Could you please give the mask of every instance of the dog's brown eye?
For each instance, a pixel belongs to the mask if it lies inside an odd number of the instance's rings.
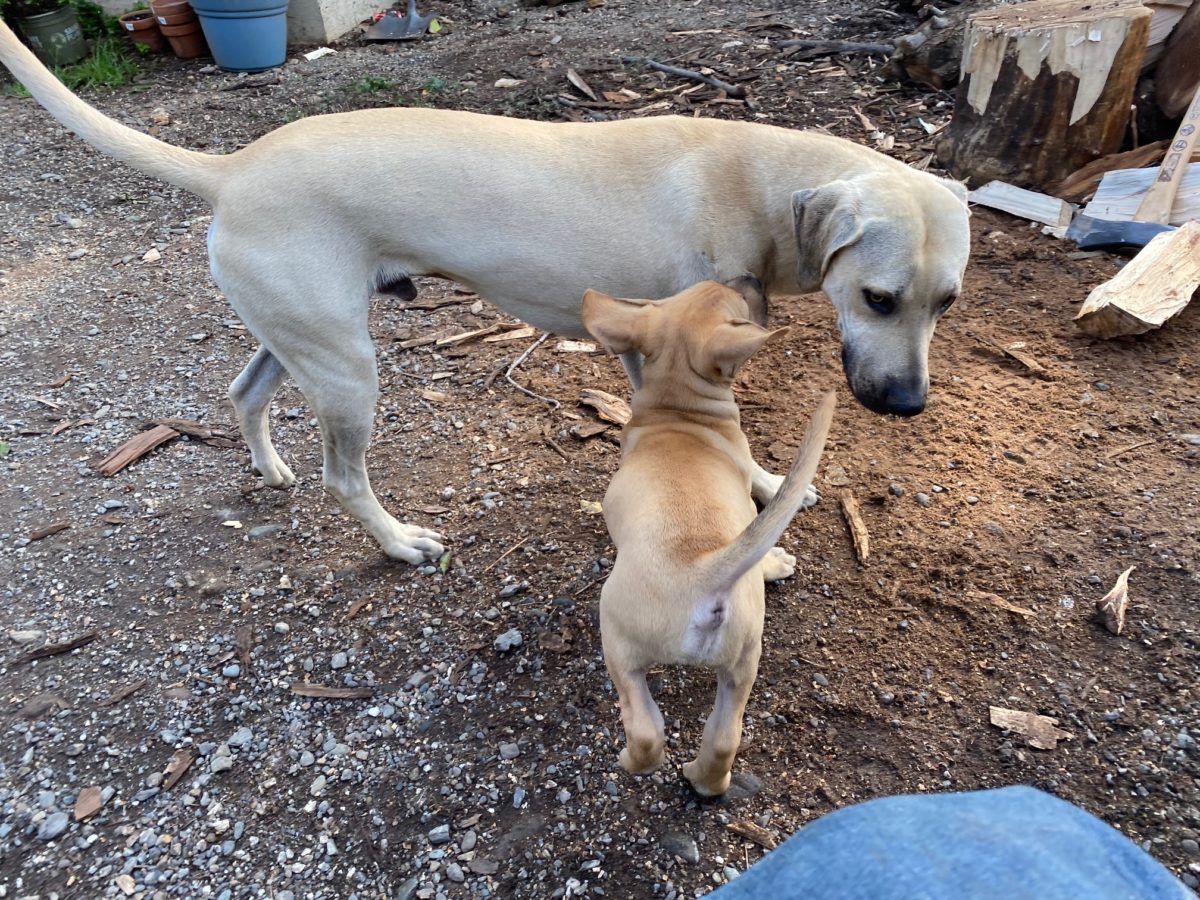
[[[878,293],[864,288],[863,293],[864,300],[872,310],[881,315],[890,315],[896,310],[896,300],[894,296],[888,294]]]
[[[938,308],[937,315],[943,315],[952,306],[957,299],[957,294],[952,294],[945,299]]]

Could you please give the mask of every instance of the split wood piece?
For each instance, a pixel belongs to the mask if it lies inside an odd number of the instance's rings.
[[[568,82],[592,101],[599,101],[599,97],[591,87],[574,68],[568,68],[566,75]]]
[[[583,422],[573,426],[569,429],[569,433],[574,437],[580,440],[586,440],[597,435],[603,434],[609,430],[609,425],[598,422]]]
[[[1028,745],[1036,749],[1047,750],[1055,750],[1059,740],[1070,739],[1073,735],[1056,727],[1058,723],[1057,719],[1032,713],[993,706],[989,706],[990,723],[998,727],[1016,733],[1025,738]]]
[[[812,51],[819,51],[825,54],[862,53],[886,56],[891,56],[896,48],[890,44],[833,40],[795,39],[780,41],[776,46],[780,48],[796,48]]]
[[[1141,334],[1160,327],[1187,305],[1200,285],[1200,222],[1188,222],[1176,230],[1155,236],[1114,278],[1094,288],[1073,320],[1080,329],[1091,336],[1107,339],[1120,336]]]
[[[314,684],[297,682],[290,686],[291,692],[301,696],[323,699],[365,699],[374,696],[375,689],[370,687],[332,687]]]
[[[98,465],[99,472],[106,477],[112,477],[129,465],[159,446],[180,436],[180,432],[165,425],[156,425],[151,429],[140,434],[124,443]]]
[[[439,347],[463,344],[482,337],[498,332],[501,326],[497,324],[484,327],[437,339],[434,344]]]
[[[484,338],[483,343],[502,343],[531,337],[536,333],[536,329],[532,327],[526,326],[500,334]]]
[[[1183,114],[1195,92],[1200,86],[1200,2],[1193,1],[1170,36],[1155,74],[1155,99],[1160,109],[1170,118],[1175,118]]]
[[[23,663],[66,653],[87,645],[97,639],[99,633],[93,630],[59,643],[45,645],[27,653],[17,659],[16,663]]]
[[[1011,342],[1006,344],[996,341],[986,340],[986,342],[1005,355],[1019,363],[1031,372],[1046,380],[1052,380],[1050,373],[1035,357],[1025,351],[1026,343],[1022,341]]]
[[[232,434],[220,428],[213,428],[202,423],[184,419],[170,418],[155,421],[151,424],[166,426],[192,438],[200,440],[210,445],[225,448],[235,446],[237,442]]]
[[[774,850],[778,845],[774,836],[769,830],[749,821],[735,821],[726,824],[727,829],[742,837],[752,841],[767,850]]]
[[[76,420],[65,420],[60,422],[51,430],[50,435],[55,436],[71,428],[76,427],[95,424],[94,419],[84,418]]]
[[[1113,588],[1102,598],[1096,602],[1096,608],[1107,630],[1115,635],[1120,635],[1124,627],[1127,609],[1129,601],[1128,592],[1128,580],[1131,573],[1135,570],[1137,566],[1131,566],[1119,575]]]
[[[345,615],[343,621],[348,622],[352,620],[365,608],[371,603],[373,598],[361,598],[352,602]]]
[[[1000,181],[992,181],[968,194],[969,202],[1006,212],[1031,221],[1053,226],[1068,226],[1074,214],[1071,205],[1056,197],[1025,189]]]
[[[1094,197],[1083,210],[1083,214],[1093,218],[1126,221],[1134,219],[1146,192],[1156,180],[1159,167],[1118,170],[1104,174]],[[1181,225],[1185,222],[1200,218],[1200,162],[1193,162],[1186,167],[1181,178],[1170,214],[1164,221],[1168,224]]]
[[[980,602],[985,602],[1007,611],[1031,618],[1037,616],[1034,611],[1013,604],[996,594],[989,592],[974,590],[967,590],[964,595],[969,599]]]
[[[1151,13],[1136,0],[1100,0],[1086,4],[1073,0],[1036,0],[976,14],[969,21],[964,41],[963,78],[951,123],[937,150],[940,159],[959,179],[996,180],[1040,188],[1058,183],[1089,161],[1118,151],[1127,129],[1131,103],[1147,40]]]
[[[731,98],[745,99],[747,93],[744,86],[738,85],[695,71],[667,65],[645,57],[621,57],[622,62],[630,64],[639,64],[666,74],[703,83],[725,92]]]
[[[587,341],[565,340],[561,340],[555,347],[555,352],[566,353],[592,353],[597,352],[598,347],[595,343]]]
[[[1049,190],[1053,195],[1070,202],[1079,202],[1095,192],[1103,177],[1110,172],[1123,169],[1136,169],[1155,165],[1161,160],[1169,142],[1165,139],[1128,151],[1106,155],[1085,165]]]
[[[98,786],[89,786],[80,791],[73,808],[73,817],[76,822],[83,822],[99,813],[103,806],[102,795],[102,789]]]
[[[595,389],[582,389],[579,403],[595,410],[599,418],[610,423],[622,426],[626,424],[632,416],[632,412],[628,403],[620,398],[601,390]]]
[[[126,699],[131,696],[142,688],[147,684],[147,679],[141,679],[123,687],[117,690],[107,697],[97,702],[96,706],[102,708],[112,706]]]
[[[855,554],[860,564],[864,564],[868,562],[870,551],[870,541],[869,532],[861,514],[861,510],[857,501],[850,491],[843,491],[840,497],[840,504],[843,515],[851,533]]]
[[[33,530],[29,535],[28,541],[32,542],[36,542],[70,528],[70,523],[64,520],[52,523]]]
[[[164,778],[162,790],[167,791],[174,787],[195,761],[196,757],[195,753],[187,749],[179,749],[173,754],[164,771]]]

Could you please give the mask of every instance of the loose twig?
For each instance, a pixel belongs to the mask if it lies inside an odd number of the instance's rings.
[[[521,547],[533,537],[533,534],[531,533],[508,549],[498,557],[490,564],[480,571],[480,575],[484,574],[492,569],[504,559]]]
[[[510,364],[505,372],[505,380],[522,393],[530,397],[546,403],[553,409],[557,409],[562,405],[559,401],[539,394],[521,385],[513,379],[512,374],[531,354],[534,350],[548,339],[551,334],[545,333],[532,344],[515,360]]]
[[[670,66],[645,57],[622,57],[621,61],[626,63],[643,65],[654,70],[678,77],[703,83],[723,91],[730,97],[741,99],[746,97],[746,90],[743,86],[737,85],[691,70]]]
[[[895,48],[889,44],[855,42],[849,41],[801,39],[790,39],[781,42],[775,46],[782,48],[788,48],[795,47],[804,49],[824,51],[831,54],[848,53],[863,53],[890,56],[894,53]]]

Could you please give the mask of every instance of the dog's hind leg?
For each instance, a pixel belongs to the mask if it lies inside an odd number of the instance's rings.
[[[752,486],[752,496],[759,504],[764,505],[773,498],[784,480],[784,476],[774,474],[764,469],[757,462],[753,462],[754,467],[751,474]],[[805,498],[800,508],[805,509],[814,505],[820,501],[820,495],[815,486],[810,484],[807,488]]]
[[[683,773],[698,794],[707,797],[722,795],[728,788],[731,780],[731,769],[741,741],[744,712],[756,677],[761,648],[761,638],[752,641],[735,665],[730,669],[718,672],[718,683],[716,701],[706,723],[699,752],[696,759],[683,766]]]
[[[665,752],[664,721],[661,711],[655,702],[647,684],[645,671],[636,669],[622,651],[622,642],[611,639],[604,642],[605,632],[602,625],[602,639],[605,663],[618,694],[622,722],[626,736],[626,747],[620,751],[619,760],[622,767],[632,774],[647,774],[658,768],[663,761]]]
[[[275,450],[270,437],[268,415],[270,403],[287,375],[286,370],[265,347],[260,347],[251,360],[230,386],[229,395],[239,422],[240,429],[250,451],[252,468],[261,475],[265,484],[273,488],[286,488],[295,483],[295,476]]]

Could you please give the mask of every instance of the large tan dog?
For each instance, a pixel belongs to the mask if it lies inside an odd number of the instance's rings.
[[[456,280],[533,325],[565,335],[581,336],[580,299],[589,286],[622,296],[665,297],[708,277],[723,280],[753,273],[775,294],[824,289],[838,308],[846,373],[854,396],[874,411],[910,415],[923,409],[927,390],[927,351],[937,317],[957,295],[970,248],[964,189],[841,139],[756,124],[670,117],[592,124],[554,124],[424,109],[373,110],[304,119],[280,128],[234,154],[219,157],[175,148],[109,119],[69,92],[0,23],[0,59],[60,122],[102,152],[207,199],[215,209],[208,241],[213,278],[261,346],[229,391],[254,466],[269,487],[288,487],[295,478],[270,441],[267,415],[271,399],[289,373],[319,418],[324,442],[324,484],[392,556],[413,562],[443,553],[438,533],[393,519],[377,502],[364,466],[378,390],[376,358],[367,328],[371,292],[413,297],[413,275],[439,275]],[[756,466],[753,474],[756,498],[769,500],[781,479]],[[622,358],[636,387],[640,360],[630,352]],[[405,172],[382,186],[371,173]]]
[[[645,358],[642,386],[633,394],[631,418],[622,435],[622,462],[604,498],[604,515],[618,555],[601,593],[600,614],[604,659],[618,694],[627,743],[619,758],[624,769],[639,774],[655,770],[664,759],[664,721],[647,687],[646,670],[660,664],[704,665],[717,670],[717,700],[706,724],[698,756],[682,770],[697,792],[708,797],[725,793],[741,737],[743,713],[757,673],[764,616],[764,581],[791,576],[796,560],[774,545],[803,502],[828,434],[835,401],[831,391],[817,408],[798,456],[776,495],[758,515],[750,492],[754,465],[731,387],[736,371],[762,344],[786,330],[769,331],[751,320],[765,304],[756,282],[745,278],[728,286],[706,281],[667,300],[642,305],[589,290],[583,301],[583,319],[590,332],[613,353],[640,352]]]

